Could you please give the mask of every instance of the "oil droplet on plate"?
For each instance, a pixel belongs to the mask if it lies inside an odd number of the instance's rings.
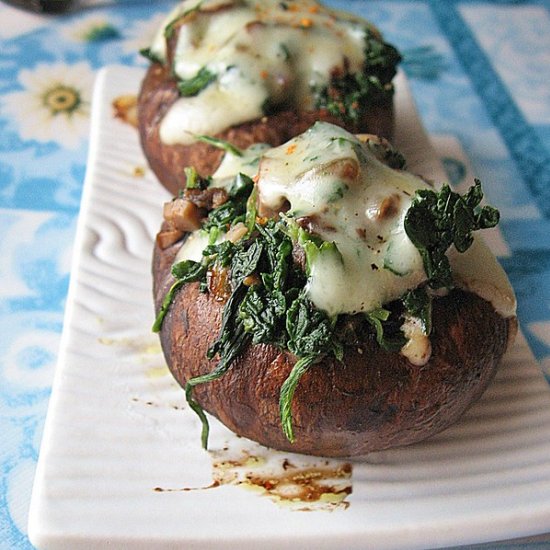
[[[212,489],[226,485],[236,486],[261,496],[266,496],[278,505],[292,511],[331,511],[348,508],[350,504],[346,499],[352,492],[352,464],[339,461],[294,455],[290,458],[282,453],[258,446],[254,449],[241,449],[236,452],[226,447],[217,451],[211,451],[213,479],[212,483],[203,487],[154,488],[154,492],[185,492]]]
[[[136,128],[138,126],[137,103],[137,96],[133,94],[128,94],[119,96],[113,100],[112,104],[114,113],[114,117]]]
[[[268,497],[277,504],[293,510],[305,511],[345,509],[350,505],[346,499],[352,492],[352,467],[349,463],[336,460],[320,459],[298,455],[289,456],[257,445],[251,449],[241,449],[236,452],[230,450],[227,446],[218,451],[210,451],[212,458],[213,478],[220,485],[234,485]]]

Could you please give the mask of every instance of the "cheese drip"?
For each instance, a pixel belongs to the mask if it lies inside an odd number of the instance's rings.
[[[276,0],[187,0],[177,7],[166,20],[157,34],[150,49],[153,57],[165,61],[167,56],[165,35],[171,23],[187,14],[185,22],[179,27],[172,69],[178,79],[188,80],[193,78],[204,68],[216,77],[194,97],[181,97],[169,108],[160,125],[160,137],[165,144],[191,144],[194,139],[193,134],[215,134],[228,127],[259,118],[270,108],[283,106],[307,111],[314,108],[312,90],[328,84],[333,74],[361,72],[365,59],[365,39],[368,33],[379,34],[369,23],[355,16],[328,9],[311,0],[297,0],[289,3]]]
[[[355,137],[344,130],[325,123],[317,123],[310,130],[287,143],[266,153],[261,161],[258,184],[260,204],[276,211],[287,201],[291,206],[287,214],[325,240],[335,244],[339,253],[320,253],[311,265],[307,292],[315,305],[330,314],[368,312],[402,296],[405,291],[418,287],[426,279],[420,254],[404,232],[403,221],[416,189],[428,186],[424,181],[407,172],[394,170],[382,163]]]
[[[316,256],[311,264],[307,291],[313,304],[330,314],[369,312],[401,297],[406,292],[419,286],[427,280],[420,254],[404,231],[404,219],[416,190],[429,187],[424,180],[408,172],[393,169],[382,163],[354,136],[342,129],[326,123],[317,123],[305,133],[284,144],[265,153],[261,160],[258,183],[259,200],[262,207],[276,211],[289,204],[287,215],[297,220],[299,224],[336,246],[338,253],[329,250]],[[481,239],[476,236],[473,246],[463,255],[451,249],[448,254],[456,284],[487,299],[503,317],[514,315],[516,304],[513,291],[503,269]]]
[[[306,132],[277,148],[253,146],[240,157],[228,153],[213,179],[212,186],[227,187],[235,175],[242,171],[251,176],[257,172],[259,208],[274,214],[286,209],[285,216],[337,247],[321,251],[311,262],[307,286],[308,295],[314,304],[331,315],[347,313],[369,312],[403,296],[406,291],[416,288],[427,280],[420,254],[406,234],[403,225],[405,216],[416,190],[430,187],[424,180],[408,172],[393,169],[380,162],[369,149],[353,135],[334,125],[318,122]],[[452,248],[447,252],[456,285],[485,299],[505,318],[516,314],[516,302],[513,290],[502,267],[480,237],[475,236],[473,245],[462,255]],[[176,260],[191,259],[200,260],[200,252],[207,244],[207,236],[199,230],[189,237],[180,250]],[[407,351],[420,363],[429,351],[417,342],[416,348]],[[418,332],[411,323],[409,337]]]

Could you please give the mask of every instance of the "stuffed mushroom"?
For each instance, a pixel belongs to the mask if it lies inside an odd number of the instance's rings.
[[[187,189],[165,206],[165,220],[157,238],[153,265],[156,326],[170,370],[185,391],[189,404],[203,421],[203,444],[208,436],[207,410],[236,433],[277,449],[324,456],[354,456],[420,441],[453,424],[487,387],[516,331],[515,296],[501,266],[474,232],[497,224],[498,210],[480,204],[483,194],[478,180],[463,197],[444,185],[438,188],[404,169],[404,160],[386,141],[370,136],[356,136],[335,125],[321,122],[279,147],[254,146],[244,151],[230,148],[213,177],[203,178],[190,170]]]
[[[390,138],[393,130],[393,80],[400,57],[396,49],[384,41],[376,27],[361,18],[328,8],[312,0],[188,0],[181,3],[166,19],[149,48],[142,52],[151,60],[138,97],[139,127],[142,146],[150,165],[162,184],[175,194],[186,185],[185,167],[193,166],[201,176],[211,175],[221,160],[221,152],[202,140],[201,136],[215,136],[244,149],[254,143],[281,144],[310,127],[317,120],[331,121],[355,132],[368,132]]]

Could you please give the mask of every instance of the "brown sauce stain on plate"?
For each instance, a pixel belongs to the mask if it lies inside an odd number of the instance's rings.
[[[352,492],[351,479],[351,465],[346,463],[335,467],[326,466],[305,468],[297,467],[282,474],[276,475],[269,475],[249,473],[246,477],[246,481],[241,483],[262,489],[266,495],[279,504],[288,505],[295,510],[312,511],[322,509],[328,510],[338,508],[346,508],[350,505],[345,499]]]
[[[268,498],[278,505],[293,511],[331,511],[348,508],[350,504],[346,499],[352,492],[352,467],[350,463],[329,459],[319,459],[297,455],[289,456],[257,445],[256,447],[240,449],[233,451],[227,446],[217,451],[211,451],[213,480],[211,484],[201,487],[162,488],[157,487],[153,490],[157,492],[182,492],[213,489],[226,485],[237,486]]]
[[[221,483],[214,481],[209,485],[201,487],[192,487],[174,488],[170,488],[154,487],[153,491],[162,493],[167,492],[180,492],[193,491],[210,489],[218,487]]]
[[[341,460],[324,458],[282,452],[267,448],[245,438],[234,435],[228,438],[224,437],[213,449],[207,452],[212,462],[212,482],[202,486],[162,487],[158,486],[151,489],[157,493],[189,492],[215,489],[222,486],[235,486],[268,498],[279,506],[294,511],[330,511],[347,509],[351,504],[347,499],[352,492],[352,464]],[[145,338],[98,338],[102,344],[110,346],[115,345],[144,357],[160,355],[160,345]],[[188,410],[184,404],[169,402],[158,394],[148,394],[130,397],[130,403],[155,408],[167,407],[174,410]],[[165,364],[158,366],[155,362],[143,373],[153,383],[170,380],[169,371]]]

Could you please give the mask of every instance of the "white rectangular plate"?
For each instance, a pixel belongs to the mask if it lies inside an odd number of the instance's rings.
[[[238,438],[212,420],[211,452],[200,449],[198,420],[185,404],[183,393],[167,372],[157,339],[150,331],[153,315],[150,268],[153,238],[160,224],[162,203],[169,197],[146,167],[135,129],[113,117],[112,100],[124,94],[136,94],[143,72],[139,70],[113,66],[102,71],[96,87],[88,173],[85,184],[61,349],[33,492],[29,529],[31,540],[39,549],[120,548],[210,548],[221,543],[227,549],[277,548],[290,543],[297,548],[414,548],[437,547],[508,538],[546,531],[550,523],[550,391],[521,336],[507,356],[495,380],[482,399],[452,428],[420,445],[372,454],[360,460],[337,462],[275,452]],[[420,123],[404,78],[400,75],[397,86],[397,143],[414,171],[439,180],[444,177]]]

